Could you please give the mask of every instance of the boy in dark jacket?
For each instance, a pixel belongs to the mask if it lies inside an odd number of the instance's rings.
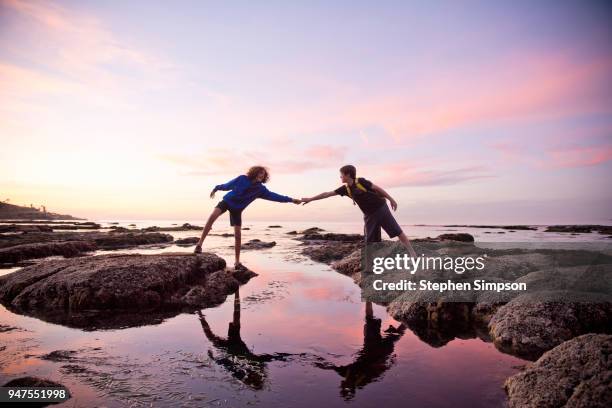
[[[202,245],[217,218],[226,211],[229,211],[230,217],[230,225],[234,227],[235,241],[235,266],[240,268],[241,232],[242,221],[241,216],[243,210],[256,199],[260,198],[272,201],[281,202],[292,202],[298,205],[302,200],[295,199],[269,191],[264,185],[269,179],[269,174],[267,168],[260,166],[253,166],[248,171],[246,175],[241,175],[226,183],[215,186],[210,195],[212,199],[218,190],[229,191],[217,205],[209,217],[207,222],[203,229],[201,237],[195,248],[194,253],[202,253]]]
[[[302,198],[302,202],[305,204],[311,201],[323,199],[337,195],[343,196],[347,196],[352,199],[354,204],[358,205],[364,214],[364,232],[366,243],[381,241],[381,227],[392,238],[397,237],[402,242],[409,252],[412,257],[416,258],[417,256],[407,237],[391,213],[386,202],[388,199],[393,210],[397,210],[397,203],[387,192],[367,179],[356,177],[356,168],[351,165],[345,165],[340,170],[340,177],[344,185],[333,191],[325,192],[309,198]]]

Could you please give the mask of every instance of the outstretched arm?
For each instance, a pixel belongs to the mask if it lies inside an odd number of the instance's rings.
[[[304,205],[312,201],[319,200],[331,197],[337,195],[338,193],[334,191],[329,191],[331,192],[326,192],[307,198],[303,198],[301,199]]]
[[[260,198],[271,201],[282,202],[292,202],[295,204],[299,204],[301,201],[297,199],[293,199],[293,198],[275,193],[271,191],[270,191],[266,188],[263,192]]]
[[[397,209],[397,203],[385,190],[378,186],[372,183],[372,184],[371,188],[379,194],[390,201],[391,206],[394,211]]]
[[[227,182],[227,183],[216,185],[213,189],[210,194],[210,198],[214,198],[215,193],[220,190],[223,191],[227,191],[233,189],[234,187],[237,183],[239,179],[244,176],[241,175]]]

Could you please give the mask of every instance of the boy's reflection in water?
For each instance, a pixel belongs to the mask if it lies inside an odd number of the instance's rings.
[[[339,366],[326,362],[317,364],[320,368],[333,370],[343,377],[341,384],[341,393],[342,397],[348,400],[354,396],[357,388],[362,388],[368,384],[376,380],[387,370],[393,365],[395,361],[393,353],[395,344],[403,335],[406,329],[405,325],[401,324],[396,328],[392,326],[385,330],[384,336],[381,332],[381,319],[374,317],[371,302],[366,302],[365,313],[364,336],[364,343],[362,349],[357,352],[357,356],[353,362],[347,365]]]
[[[236,378],[246,385],[254,389],[262,389],[265,383],[267,377],[266,368],[266,363],[273,361],[285,361],[289,354],[285,353],[265,354],[253,354],[241,338],[240,331],[240,299],[239,290],[235,292],[233,319],[229,324],[227,338],[225,339],[214,334],[201,311],[197,312],[200,321],[205,334],[208,339],[216,349],[220,352],[220,356],[214,356],[211,350],[208,351],[209,356],[217,363],[226,369]]]

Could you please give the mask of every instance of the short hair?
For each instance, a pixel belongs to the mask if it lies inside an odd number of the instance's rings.
[[[355,166],[351,165],[346,165],[340,168],[340,170],[341,173],[349,176],[354,179],[356,178],[356,170]]]
[[[269,179],[270,178],[268,169],[263,166],[258,165],[250,167],[246,174],[248,178],[252,181],[255,180],[258,174],[263,171],[265,173],[264,178],[261,183],[266,183]]]

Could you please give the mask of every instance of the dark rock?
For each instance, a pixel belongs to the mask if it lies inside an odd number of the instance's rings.
[[[504,386],[509,399],[508,403],[511,408],[527,407],[540,408],[573,407],[606,408],[612,406],[612,391],[611,387],[612,375],[612,336],[601,334],[585,334],[562,343],[546,353],[523,371],[507,379]]]
[[[199,237],[187,237],[189,238],[184,238],[175,240],[174,243],[179,246],[190,246],[198,243],[199,241]]]
[[[477,228],[496,229],[519,230],[537,230],[537,228],[535,227],[524,225],[444,225],[444,227],[459,228]]]
[[[169,234],[153,233],[131,232],[126,233],[116,232],[55,232],[53,233],[36,233],[5,235],[0,236],[0,248],[6,248],[25,244],[76,241],[84,241],[94,243],[98,249],[103,249],[107,250],[127,248],[143,245],[169,243],[173,241],[173,237]]]
[[[85,252],[95,251],[97,247],[95,243],[87,241],[69,241],[65,242],[58,242],[38,243],[18,245],[6,248],[0,248],[0,263],[15,264],[21,261],[28,259],[42,258],[50,256],[57,256],[72,257],[80,255]]]
[[[37,387],[66,388],[66,387],[56,382],[49,380],[30,376],[14,379],[4,384],[3,387]]]
[[[298,234],[297,231],[293,230],[286,233],[288,235],[296,235]]]
[[[242,284],[246,283],[247,282],[252,278],[258,276],[258,274],[243,266],[241,266],[236,268],[232,271],[232,275],[236,280]]]
[[[0,225],[0,233],[15,232],[52,232],[53,230],[52,226],[42,225],[21,225],[13,224],[11,225]]]
[[[601,295],[597,302],[597,294],[582,292],[554,291],[542,291],[520,295],[498,309],[489,322],[490,333],[495,344],[502,351],[528,359],[534,359],[563,342],[584,333],[606,333],[612,330],[612,304],[606,295]]]
[[[471,234],[465,233],[449,233],[445,234],[442,234],[437,237],[438,240],[450,240],[464,242],[474,242],[474,238]]]
[[[310,234],[317,233],[325,231],[325,230],[318,227],[312,227],[299,232],[299,234]]]
[[[327,233],[323,234],[319,233],[309,233],[302,235],[304,236],[298,239],[303,240],[331,241],[354,242],[360,242],[364,240],[364,236],[360,234],[354,234],[332,233]]]
[[[335,242],[333,243],[326,243],[319,245],[307,245],[302,248],[301,253],[318,262],[329,263],[341,260],[352,253],[362,245],[360,243],[344,242]]]
[[[550,226],[544,231],[547,232],[576,233],[590,233],[596,231],[602,234],[612,234],[612,226],[606,225],[553,225],[555,226]]]
[[[268,226],[268,228],[282,228],[282,226],[280,225],[272,225]]]
[[[248,227],[243,227],[242,230],[250,230],[250,228]]]
[[[242,244],[241,248],[247,250],[254,250],[270,248],[275,246],[276,242],[275,241],[267,242],[262,241],[258,239],[253,239],[243,244]]]
[[[178,231],[201,230],[203,229],[203,227],[199,226],[192,225],[188,223],[184,223],[183,225],[179,226],[163,227],[153,226],[141,229],[143,230],[141,231],[148,232],[161,232]]]
[[[127,254],[123,255],[106,255],[55,261],[47,261],[0,277],[0,302],[18,312],[56,321],[63,319],[69,322],[72,313],[108,311],[121,312],[137,311],[141,313],[186,307],[204,307],[216,305],[237,288],[239,283],[225,268],[225,261],[214,254],[204,253],[200,255],[169,253],[154,255]]]

